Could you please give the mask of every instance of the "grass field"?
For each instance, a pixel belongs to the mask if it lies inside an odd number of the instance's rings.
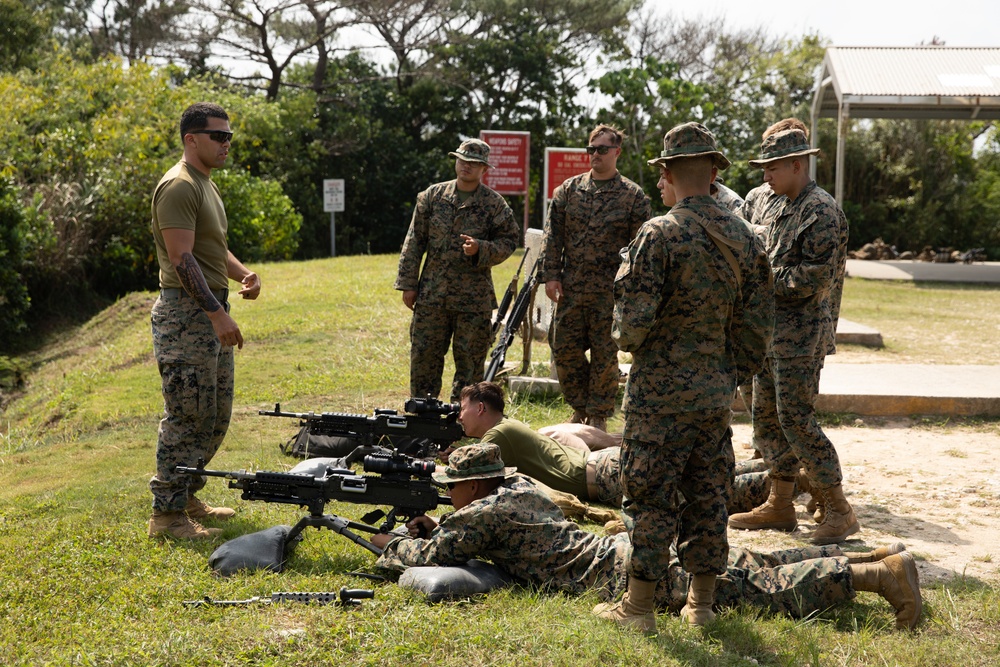
[[[313,665],[317,664],[566,665],[992,665],[998,662],[1000,594],[992,583],[963,578],[925,588],[925,619],[915,634],[894,633],[887,603],[871,594],[814,618],[796,621],[745,608],[723,612],[718,623],[704,630],[685,628],[677,618],[661,615],[655,639],[621,632],[589,615],[597,595],[574,598],[511,588],[474,600],[434,605],[391,584],[375,584],[347,573],[372,570],[372,554],[327,531],[309,531],[283,573],[216,578],[208,570],[207,557],[221,541],[274,525],[294,523],[303,513],[292,507],[243,502],[219,480],[211,480],[204,496],[209,502],[238,507],[239,513],[215,544],[149,540],[145,535],[157,424],[162,406],[149,333],[150,292],[128,295],[83,326],[59,333],[23,360],[31,369],[28,385],[0,418],[0,665]],[[213,468],[285,470],[296,462],[280,454],[277,444],[294,434],[294,422],[256,415],[280,400],[284,409],[371,413],[377,407],[401,408],[407,394],[409,312],[391,287],[397,258],[380,255],[258,266],[265,287],[258,302],[236,302],[232,310],[248,342],[237,354],[237,389],[233,425]],[[843,316],[879,328],[888,345],[882,351],[843,350],[872,361],[1000,364],[1000,289],[963,286],[890,284],[850,279],[845,290]],[[355,610],[290,604],[191,609],[181,603],[196,598],[241,599],[283,591],[335,591],[342,587],[376,587],[376,597]],[[560,399],[513,398],[510,414],[537,426],[563,421],[569,411]],[[506,285],[516,266],[517,256],[496,271],[496,285]],[[357,505],[331,505],[328,510],[356,518],[367,510]],[[533,361],[548,360],[545,344],[535,344]],[[520,360],[519,341],[507,358]]]

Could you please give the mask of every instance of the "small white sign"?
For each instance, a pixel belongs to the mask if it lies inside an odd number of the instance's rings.
[[[345,208],[345,183],[344,179],[324,179],[323,183],[324,211],[329,213],[344,212]]]

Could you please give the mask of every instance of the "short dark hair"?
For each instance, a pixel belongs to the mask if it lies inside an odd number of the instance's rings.
[[[591,145],[596,138],[603,134],[608,134],[615,147],[621,147],[623,141],[626,136],[624,132],[616,127],[606,124],[600,124],[592,130],[589,136],[588,140]]]
[[[206,129],[209,118],[219,118],[228,121],[229,117],[227,113],[222,107],[217,104],[206,102],[200,102],[190,105],[182,114],[180,124],[180,130],[182,141],[185,135],[194,130]]]
[[[501,414],[504,412],[505,404],[502,390],[499,385],[492,382],[482,381],[472,385],[466,386],[461,390],[459,398],[462,400],[467,399],[471,402],[482,402],[492,410]]]

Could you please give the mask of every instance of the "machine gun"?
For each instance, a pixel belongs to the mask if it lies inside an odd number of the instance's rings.
[[[354,474],[351,470],[327,468],[322,477],[299,473],[229,471],[205,470],[201,461],[196,468],[180,466],[175,467],[176,473],[229,479],[228,487],[242,490],[241,499],[297,505],[308,509],[310,516],[303,517],[289,532],[284,544],[293,544],[305,527],[328,528],[380,556],[383,551],[351,530],[359,530],[373,534],[390,532],[402,516],[408,520],[434,509],[440,504],[451,505],[450,497],[439,495],[440,485],[429,478],[436,467],[433,462],[420,461],[396,452],[386,451],[364,455],[363,471],[377,474],[369,475]],[[325,504],[332,501],[391,507],[388,514],[378,508],[364,516],[361,523],[324,513]],[[377,528],[369,524],[384,518],[383,523]]]
[[[374,599],[374,591],[367,589],[349,589],[343,586],[338,593],[328,592],[273,592],[269,598],[257,596],[241,600],[217,600],[206,596],[199,600],[190,600],[182,602],[186,606],[192,607],[207,606],[241,606],[255,604],[270,604],[286,602],[311,603],[322,605],[330,604],[350,608],[360,606],[360,599]]]
[[[489,364],[484,375],[484,381],[492,381],[503,366],[508,348],[513,342],[515,334],[522,324],[529,311],[533,295],[537,285],[537,273],[538,259],[535,263],[526,278],[524,286],[516,298],[510,315],[505,324],[499,341],[491,354]]]
[[[452,403],[444,403],[436,398],[410,398],[404,405],[405,414],[389,409],[376,409],[372,416],[333,412],[309,413],[282,412],[280,403],[276,403],[273,411],[261,410],[260,415],[300,419],[299,425],[308,429],[309,434],[320,436],[337,436],[355,439],[361,447],[384,446],[408,455],[423,458],[434,455],[430,448],[445,448],[464,437],[464,430],[457,421],[460,405]]]

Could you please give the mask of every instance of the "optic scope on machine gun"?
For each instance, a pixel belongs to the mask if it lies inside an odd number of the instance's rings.
[[[259,415],[294,418],[300,419],[300,426],[307,426],[312,435],[349,437],[357,439],[360,445],[366,447],[385,446],[409,455],[423,458],[434,455],[430,447],[445,448],[465,436],[462,427],[456,421],[460,406],[452,403],[444,403],[435,398],[410,398],[404,405],[406,414],[389,409],[375,409],[373,416],[332,412],[314,413],[282,412],[280,403],[275,404],[274,411],[260,410]]]
[[[377,474],[363,475],[344,469],[327,469],[323,476],[296,473],[205,470],[202,464],[195,468],[179,466],[175,468],[176,473],[229,479],[228,487],[242,490],[241,499],[297,505],[308,508],[310,516],[302,518],[289,533],[285,544],[292,542],[306,526],[329,528],[377,554],[382,554],[380,549],[346,529],[351,528],[371,533],[391,531],[402,517],[408,520],[434,509],[440,504],[450,505],[450,498],[439,494],[440,486],[429,478],[436,467],[433,462],[420,461],[396,452],[388,451],[366,455],[363,460],[364,471]],[[387,514],[381,510],[370,512],[358,523],[324,513],[325,504],[332,501],[392,507]],[[384,517],[385,521],[377,529],[369,524]]]
[[[484,381],[493,381],[498,372],[502,369],[504,363],[507,350],[513,342],[515,334],[522,324],[529,310],[533,294],[537,285],[537,272],[538,261],[537,258],[531,270],[526,277],[524,286],[515,300],[512,311],[505,324],[499,341],[491,354],[489,364],[484,375]]]

